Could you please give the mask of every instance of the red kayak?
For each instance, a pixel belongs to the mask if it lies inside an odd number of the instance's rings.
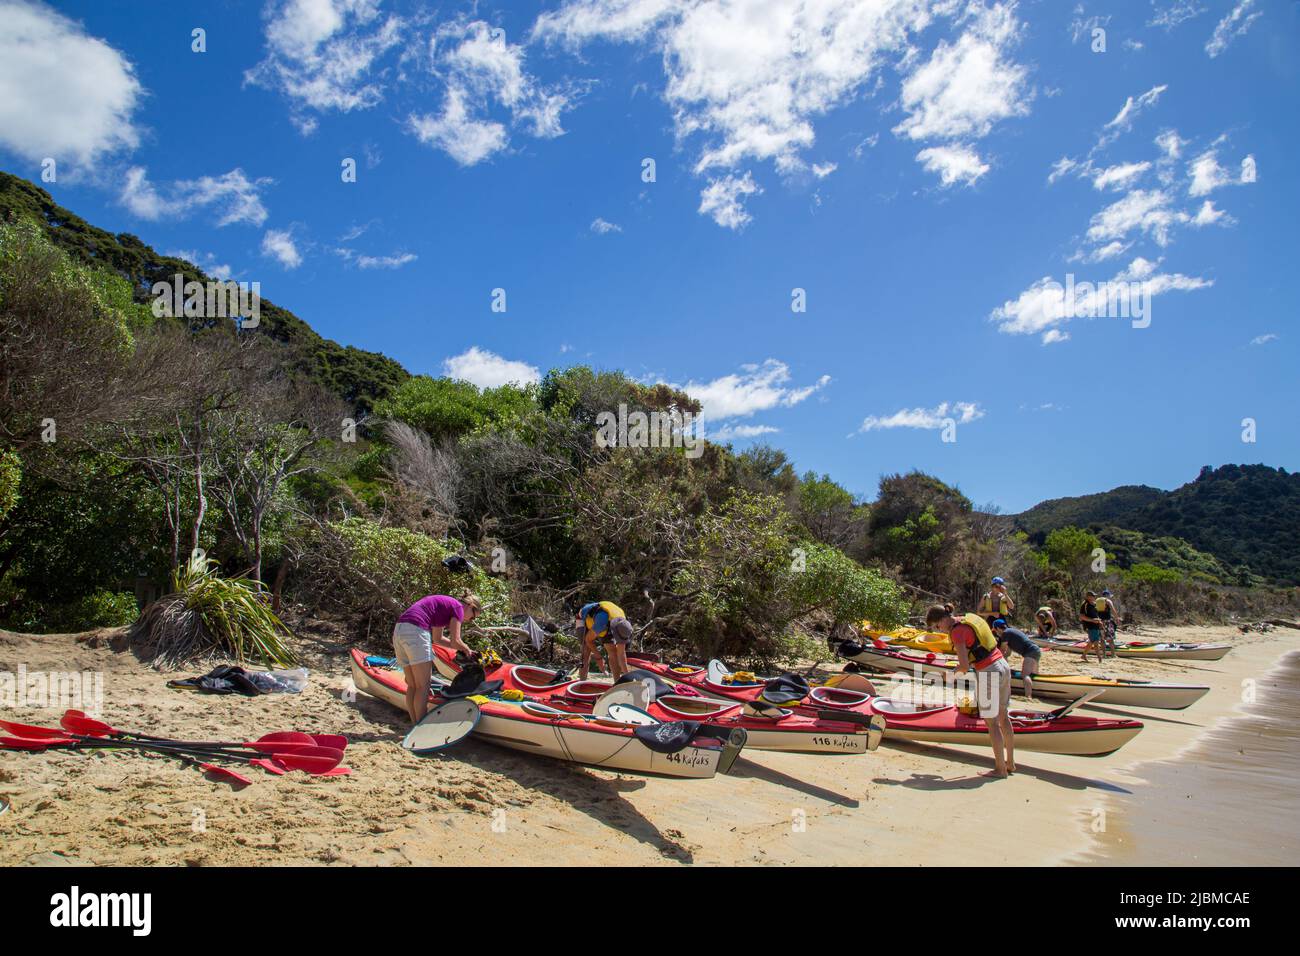
[[[640,684],[617,685],[632,692],[630,697],[617,704],[613,712],[602,713],[601,700],[607,697],[616,685],[599,681],[557,680],[554,672],[535,666],[503,662],[486,670],[488,679],[503,681],[503,690],[515,690],[528,699],[543,701],[555,707],[635,721],[638,714],[655,721],[692,720],[726,728],[739,728],[746,731],[746,748],[805,753],[862,754],[875,750],[884,734],[885,719],[852,711],[831,715],[776,711],[774,716],[760,716],[747,710],[745,702],[720,700],[694,693],[657,695],[640,692]],[[451,678],[459,671],[454,652],[436,646],[436,665],[441,675]]]
[[[805,703],[792,707],[795,712],[844,710],[883,716],[886,722],[885,739],[944,744],[965,744],[986,746],[990,743],[986,721],[977,716],[966,715],[953,705],[935,705],[875,696],[865,691],[826,685],[813,687]],[[1053,712],[1011,711],[1016,747],[1021,750],[1096,757],[1116,751],[1136,736],[1144,725],[1139,721],[1127,719],[1103,719],[1074,715],[1070,711],[1087,697]],[[629,664],[718,699],[742,703],[758,701],[766,685],[761,679],[742,683],[717,660],[705,667],[673,666],[630,654]]]

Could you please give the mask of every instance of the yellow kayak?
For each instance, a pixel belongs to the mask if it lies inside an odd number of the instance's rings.
[[[861,635],[867,638],[881,640],[893,646],[926,651],[938,654],[953,654],[953,647],[947,634],[934,632],[927,632],[913,627],[902,627],[889,631],[872,630],[869,622],[863,622],[860,629]]]

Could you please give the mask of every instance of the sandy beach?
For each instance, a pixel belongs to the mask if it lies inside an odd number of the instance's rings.
[[[839,758],[747,751],[731,775],[701,782],[651,778],[578,767],[468,741],[445,755],[422,759],[402,751],[403,716],[380,701],[352,693],[343,648],[325,646],[307,653],[311,684],[303,694],[253,698],[198,695],[164,688],[168,677],[145,666],[111,634],[31,637],[0,632],[0,672],[89,671],[103,674],[103,719],[127,729],[195,738],[253,736],[278,729],[346,733],[348,778],[257,775],[254,785],[236,791],[168,758],[125,753],[0,753],[0,795],[12,805],[0,818],[0,865],[385,865],[453,863],[459,865],[607,864],[1032,865],[1072,862],[1134,862],[1132,833],[1161,791],[1145,782],[1159,761],[1186,754],[1240,711],[1245,680],[1267,697],[1271,669],[1300,645],[1298,630],[1244,635],[1229,627],[1168,627],[1143,639],[1232,642],[1235,650],[1220,662],[1187,664],[1125,660],[1084,666],[1077,656],[1045,651],[1043,672],[1077,671],[1209,684],[1211,693],[1185,712],[1090,707],[1086,713],[1133,715],[1146,722],[1146,729],[1120,752],[1096,759],[1024,753],[1017,776],[1003,782],[982,775],[993,765],[987,749],[887,744],[871,755]],[[1277,833],[1238,816],[1233,859],[1187,858],[1186,863],[1266,864],[1300,855],[1295,846],[1277,846]],[[55,724],[62,709],[25,707],[5,711],[13,720]],[[1165,848],[1194,837],[1166,813],[1157,839]],[[995,843],[969,821],[991,812],[1004,837]]]

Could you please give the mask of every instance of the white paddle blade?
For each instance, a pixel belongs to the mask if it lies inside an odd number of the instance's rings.
[[[593,713],[598,717],[610,717],[610,707],[617,705],[630,706],[644,711],[648,708],[652,698],[652,691],[648,683],[637,681],[630,681],[615,685],[601,695],[593,704]]]
[[[653,725],[661,722],[641,708],[627,704],[616,703],[609,706],[608,719],[630,724]]]
[[[481,716],[480,709],[476,702],[466,699],[447,701],[433,709],[407,734],[402,743],[403,747],[419,755],[426,755],[453,745],[468,736],[477,726]]]

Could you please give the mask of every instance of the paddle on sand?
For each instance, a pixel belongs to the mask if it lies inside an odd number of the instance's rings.
[[[277,732],[261,736],[257,741],[245,742],[215,741],[189,741],[132,733],[118,730],[105,723],[87,717],[79,712],[69,711],[60,720],[63,729],[67,734],[99,738],[109,737],[118,740],[136,740],[164,745],[182,745],[196,749],[248,748],[264,753],[298,752],[304,749],[321,746],[308,734],[295,732]]]
[[[63,729],[90,736],[106,736],[166,742],[183,742],[202,746],[229,745],[215,742],[192,742],[122,730],[91,718],[81,710],[67,710],[60,722]],[[295,742],[345,751],[348,741],[346,736],[338,734],[310,734],[302,732],[276,732],[260,736],[259,742]]]
[[[0,720],[0,726],[17,736],[10,738],[0,738],[0,746],[10,749],[38,750],[53,746],[62,748],[79,747],[90,749],[126,748],[168,754],[227,758],[251,764],[254,758],[250,755],[214,748],[194,748],[184,744],[127,740],[115,740],[71,734],[65,731]],[[267,745],[265,752],[289,769],[298,769],[311,774],[322,775],[334,770],[342,762],[343,752],[331,748],[311,747],[294,744],[278,750],[275,745]]]

